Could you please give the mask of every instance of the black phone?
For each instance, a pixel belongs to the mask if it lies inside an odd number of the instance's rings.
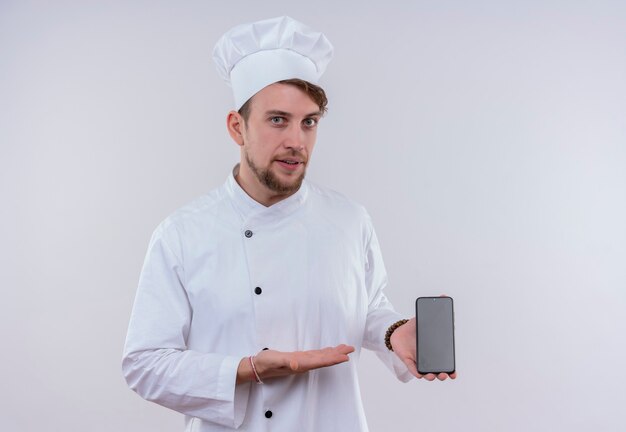
[[[455,371],[454,313],[453,306],[453,299],[449,297],[419,297],[416,301],[416,319],[417,369],[420,374],[435,373],[435,374],[443,372],[449,374]]]

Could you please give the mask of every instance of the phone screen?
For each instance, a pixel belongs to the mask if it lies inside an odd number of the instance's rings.
[[[453,300],[449,297],[421,297],[416,300],[417,348],[417,369],[421,374],[442,372],[451,373],[455,371],[454,323]]]

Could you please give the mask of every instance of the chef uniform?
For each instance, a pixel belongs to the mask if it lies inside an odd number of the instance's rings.
[[[373,350],[399,379],[406,382],[412,377],[403,363],[384,346],[384,333],[390,325],[402,318],[395,312],[383,292],[387,280],[379,245],[369,216],[364,208],[338,193],[304,180],[298,192],[268,208],[252,199],[236,182],[238,164],[223,185],[171,214],[156,228],[151,239],[141,274],[128,332],[123,359],[123,372],[130,387],[144,398],[186,415],[186,431],[301,431],[305,432],[326,431],[358,432],[367,430],[358,384],[357,367],[361,347]],[[299,374],[266,380],[263,385],[252,382],[236,384],[237,369],[241,359],[266,348],[281,351],[302,351],[343,344],[356,347],[348,362]],[[241,33],[276,34],[273,43],[279,47],[290,39],[312,48],[322,37],[287,16],[237,28]],[[253,94],[235,92],[236,106],[240,107]],[[314,64],[308,50],[297,55]],[[263,38],[266,48],[272,38]],[[285,55],[286,65],[293,53]],[[289,77],[302,78],[302,72]]]

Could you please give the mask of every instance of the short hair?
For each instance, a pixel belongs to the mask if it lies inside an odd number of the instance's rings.
[[[317,104],[322,115],[326,113],[328,101],[325,91],[321,87],[301,79],[287,79],[276,82],[278,83],[295,86],[308,95],[313,102]],[[238,111],[238,112],[243,118],[246,123],[249,119],[251,108],[251,102],[254,97],[253,96],[245,102]]]

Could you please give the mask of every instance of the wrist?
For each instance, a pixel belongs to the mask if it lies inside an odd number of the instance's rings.
[[[391,342],[391,338],[394,332],[401,326],[405,324],[410,320],[407,319],[403,319],[394,323],[388,328],[384,339],[386,347],[391,351],[393,351],[393,348]]]
[[[263,384],[263,382],[260,377],[257,368],[255,364],[255,356],[249,356],[248,359],[252,370],[254,382],[255,380],[257,384]]]
[[[239,384],[252,381],[256,381],[255,380],[254,374],[248,358],[249,357],[245,357],[240,360],[237,370],[236,384]]]

